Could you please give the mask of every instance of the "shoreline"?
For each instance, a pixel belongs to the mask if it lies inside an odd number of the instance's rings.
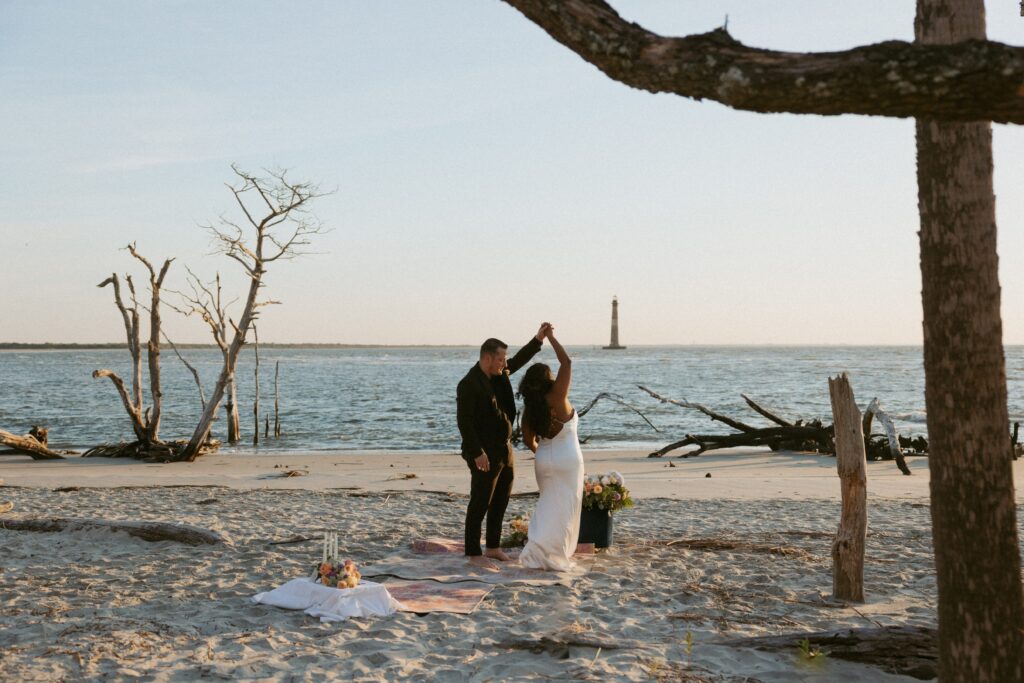
[[[149,463],[125,459],[71,457],[61,461],[33,461],[27,456],[0,457],[0,487],[51,488],[70,486],[86,488],[213,486],[242,490],[269,489],[321,491],[347,489],[374,492],[428,491],[449,494],[466,494],[469,487],[469,471],[458,453],[431,451],[360,451],[347,453],[263,454],[246,453],[205,455],[191,463]],[[601,473],[614,470],[622,473],[634,498],[692,500],[840,500],[840,483],[833,457],[807,453],[771,452],[764,449],[736,448],[689,458],[648,458],[645,450],[583,450],[587,473]],[[927,457],[911,457],[907,460],[913,476],[903,476],[892,461],[868,462],[868,498],[926,500],[930,497]],[[516,451],[514,495],[536,493],[533,457],[528,451]],[[1024,458],[1013,463],[1017,502],[1024,503]],[[303,472],[301,476],[282,476],[289,470]]]

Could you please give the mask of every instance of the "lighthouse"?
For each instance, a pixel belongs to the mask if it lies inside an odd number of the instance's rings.
[[[618,315],[618,304],[617,297],[613,296],[612,303],[611,332],[610,344],[602,348],[606,350],[621,350],[627,348],[619,344]]]

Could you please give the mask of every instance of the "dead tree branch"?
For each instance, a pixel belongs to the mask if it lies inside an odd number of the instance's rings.
[[[192,374],[198,390],[201,402],[201,408],[205,408],[206,401],[201,381],[198,373],[195,367],[191,364],[183,357],[178,349],[171,339],[163,332],[164,339],[171,347],[177,356],[190,372]]]
[[[754,432],[758,429],[751,426],[715,412],[699,404],[667,398],[662,396],[651,390],[639,384],[639,388],[661,402],[668,403],[681,407],[697,410],[709,416],[712,420],[721,422],[738,430],[745,432]]]
[[[736,109],[758,112],[830,115],[855,114],[905,118],[916,117],[953,121],[988,120],[1003,123],[1024,124],[1024,49],[988,40],[970,40],[950,45],[933,45],[893,40],[837,52],[817,53],[794,53],[748,47],[735,40],[724,28],[685,37],[663,37],[624,19],[603,0],[504,0],[558,41],[613,79],[631,87],[655,93],[672,93],[697,100],[710,99]]]
[[[794,424],[778,416],[762,407],[744,394],[740,394],[744,400],[754,411],[773,422],[784,427],[792,427]]]
[[[587,414],[600,400],[607,399],[619,404],[627,408],[638,415],[655,431],[660,433],[661,431],[648,419],[646,415],[637,408],[628,403],[621,396],[607,392],[601,392],[582,409],[577,411],[578,416],[581,418]]]
[[[114,372],[108,369],[97,369],[92,374],[93,378],[109,377],[114,385],[132,422],[133,430],[140,441],[145,441],[147,432],[145,427],[143,415],[139,412],[139,408],[133,403],[123,380]]]

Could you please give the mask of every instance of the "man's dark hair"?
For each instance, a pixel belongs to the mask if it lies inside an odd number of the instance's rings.
[[[480,355],[489,354],[493,354],[503,349],[507,349],[508,345],[496,338],[489,338],[480,346]]]

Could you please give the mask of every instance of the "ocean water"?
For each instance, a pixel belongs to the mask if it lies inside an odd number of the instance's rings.
[[[574,361],[571,400],[580,409],[600,392],[614,392],[642,411],[662,432],[654,432],[638,415],[610,401],[601,401],[580,421],[587,448],[657,448],[690,433],[722,433],[730,430],[700,413],[657,402],[636,387],[641,384],[665,396],[695,402],[754,425],[769,425],[742,402],[743,393],[788,419],[819,418],[831,423],[827,377],[847,371],[862,409],[876,395],[903,434],[927,434],[921,347],[799,347],[667,346],[605,351],[597,347],[570,347]],[[460,442],[455,419],[455,385],[476,360],[475,347],[437,348],[262,348],[260,352],[261,416],[261,452],[371,450],[456,451]],[[130,425],[111,380],[91,378],[93,369],[110,368],[129,381],[129,356],[124,349],[54,351],[0,351],[0,428],[23,434],[33,423],[49,427],[53,447],[83,449],[101,443],[133,439]],[[164,439],[188,438],[200,413],[199,397],[192,376],[168,347],[161,355],[165,398],[161,435]],[[254,355],[247,346],[238,367],[243,443],[223,450],[252,450]],[[1024,421],[1024,346],[1006,348],[1010,420]],[[220,353],[213,349],[185,349],[181,352],[198,368],[209,395],[219,370]],[[262,439],[263,414],[270,413],[272,424],[274,363],[280,362],[281,438]],[[553,352],[546,347],[535,360],[555,365]],[[214,436],[224,438],[223,419],[214,424]]]

